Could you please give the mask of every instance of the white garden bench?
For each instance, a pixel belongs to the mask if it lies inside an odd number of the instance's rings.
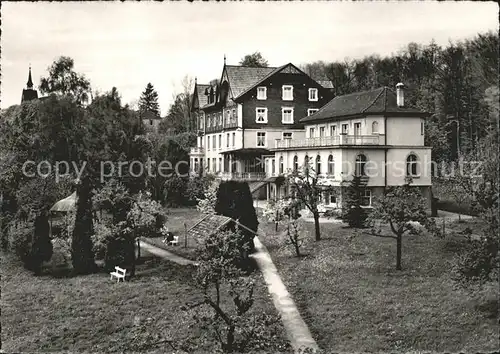
[[[115,266],[115,271],[110,273],[111,277],[110,278],[111,281],[115,276],[117,278],[117,282],[119,282],[121,278],[123,282],[125,280],[126,270],[117,266]]]

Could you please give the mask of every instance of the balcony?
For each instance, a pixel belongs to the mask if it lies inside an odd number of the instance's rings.
[[[276,139],[275,144],[275,148],[278,149],[317,147],[342,146],[343,145],[380,145],[381,140],[380,140],[378,135],[341,135],[337,136],[331,136],[312,138],[299,140],[293,139]]]
[[[204,148],[200,147],[192,147],[190,150],[190,155],[204,155]]]
[[[252,180],[262,180],[266,178],[266,173],[264,172],[223,172],[219,175],[221,179],[226,180],[243,180],[247,181]]]

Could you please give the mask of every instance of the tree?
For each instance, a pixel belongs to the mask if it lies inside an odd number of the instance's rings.
[[[380,222],[388,223],[394,236],[385,236],[396,239],[396,269],[401,271],[402,267],[401,263],[402,257],[402,239],[404,234],[419,234],[422,230],[414,223],[418,223],[423,226],[429,231],[434,233],[438,232],[433,219],[427,216],[426,211],[426,200],[421,195],[417,188],[411,186],[409,182],[407,184],[390,188],[386,194],[380,199],[375,201],[373,209],[367,219],[367,222],[372,228],[373,233],[380,234],[381,230],[375,228]]]
[[[473,210],[477,212],[482,223],[478,223],[474,233],[480,235],[479,239],[469,239],[465,252],[460,253],[456,261],[454,280],[465,286],[475,284],[482,285],[498,278],[498,273],[500,262],[499,248],[500,244],[499,227],[500,222],[499,217],[499,172],[500,168],[498,156],[500,152],[499,145],[499,131],[497,126],[481,144],[476,152],[467,157],[467,161],[480,161],[479,165],[473,176],[467,173],[468,179],[462,177],[461,181],[465,182],[464,188],[471,191],[474,200]]]
[[[204,193],[204,197],[196,197],[197,203],[197,210],[203,213],[208,214],[215,214],[215,206],[217,202],[217,198],[219,187],[219,182],[215,180],[208,182],[208,184],[205,188]]]
[[[39,215],[35,218],[34,227],[34,232],[31,252],[30,256],[32,269],[36,275],[40,275],[42,263],[50,260],[52,256],[53,248],[51,240],[49,235],[50,229],[48,218],[48,212],[46,211]]]
[[[254,281],[250,278],[245,276],[236,266],[241,260],[241,245],[244,241],[244,236],[238,233],[228,232],[219,232],[209,236],[204,242],[203,247],[199,252],[199,263],[195,277],[196,285],[203,291],[203,299],[200,303],[188,304],[188,309],[201,306],[207,307],[212,311],[212,316],[196,315],[194,319],[204,327],[209,327],[210,331],[203,331],[203,335],[210,335],[216,338],[220,345],[221,350],[226,353],[241,352],[248,348],[256,348],[257,344],[270,350],[279,350],[282,343],[277,343],[275,338],[276,328],[275,324],[279,321],[278,317],[265,314],[254,314],[250,312],[254,302]],[[224,289],[226,289],[231,301],[223,301]]]
[[[331,187],[327,186],[323,186],[318,183],[318,177],[315,171],[309,166],[309,162],[307,160],[302,170],[298,170],[291,173],[288,177],[288,183],[294,197],[298,200],[300,204],[305,205],[313,215],[315,226],[315,241],[321,241],[319,218],[320,216],[318,207],[320,202],[320,197],[323,192],[329,191],[333,191]]]
[[[252,54],[245,55],[240,61],[239,64],[243,66],[254,67],[268,67],[268,62],[263,57],[261,53],[257,51]]]
[[[89,96],[91,92],[90,82],[86,79],[84,75],[76,73],[73,69],[74,67],[74,61],[71,57],[61,56],[48,68],[49,73],[49,77],[42,77],[39,87],[42,94],[53,94],[71,97],[73,99],[78,103],[83,104],[89,100]]]
[[[365,211],[362,207],[362,197],[364,190],[361,179],[363,177],[354,175],[348,186],[344,188],[345,190],[342,196],[342,217],[343,221],[348,223],[350,227],[359,228],[363,228],[367,215]]]
[[[243,237],[245,244],[250,252],[254,252],[254,244],[253,240],[257,231],[259,222],[258,221],[256,212],[253,204],[253,200],[248,183],[236,181],[225,181],[220,183],[217,193],[217,200],[214,207],[215,213],[229,217],[245,227],[239,230]],[[233,232],[237,229],[236,225],[232,225]]]
[[[94,233],[93,228],[92,203],[92,189],[90,176],[85,176],[80,182],[77,188],[77,194],[76,215],[71,247],[71,252],[73,268],[76,274],[88,274],[94,272],[96,269],[94,258],[92,241],[91,237]]]
[[[141,114],[146,112],[150,112],[159,117],[160,113],[158,98],[158,94],[151,83],[148,83],[144,91],[143,91],[139,100],[139,110]]]

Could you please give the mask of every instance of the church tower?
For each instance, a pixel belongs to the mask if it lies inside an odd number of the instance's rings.
[[[33,84],[31,71],[31,67],[30,65],[29,70],[28,80],[27,82],[26,89],[23,89],[22,94],[21,103],[25,101],[29,101],[38,98],[38,94],[36,90],[33,89]]]

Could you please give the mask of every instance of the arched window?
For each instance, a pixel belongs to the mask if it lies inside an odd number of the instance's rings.
[[[293,159],[293,169],[294,171],[298,171],[299,166],[298,165],[298,157],[296,154]]]
[[[416,155],[412,153],[407,157],[406,164],[406,172],[407,176],[418,176],[418,159]]]
[[[335,173],[335,165],[333,157],[333,155],[329,155],[328,160],[328,174],[330,175],[334,175]]]
[[[279,161],[279,174],[283,174],[284,172],[283,156],[280,156]]]
[[[362,154],[358,154],[360,155],[357,155],[355,163],[355,175],[358,176],[362,176],[366,175],[365,167],[366,163],[366,156]]]
[[[316,160],[316,174],[319,175],[322,173],[321,168],[321,159],[320,155],[317,155]]]
[[[307,154],[304,159],[304,168],[308,168],[309,166],[309,157]]]
[[[378,122],[376,121],[372,123],[372,134],[378,134],[379,130],[378,132]]]

